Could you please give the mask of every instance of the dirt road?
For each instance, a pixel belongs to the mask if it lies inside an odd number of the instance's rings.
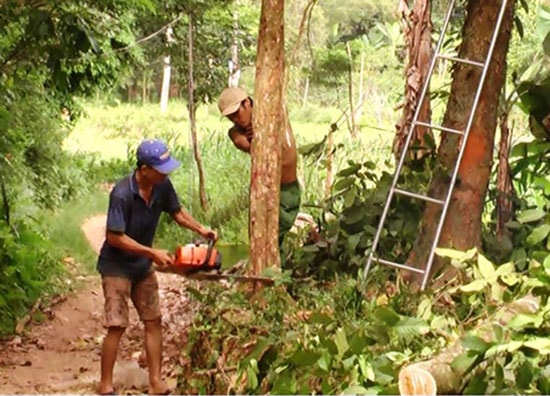
[[[100,277],[95,275],[77,276],[75,280],[81,286],[76,293],[69,295],[51,309],[44,312],[47,319],[43,323],[30,325],[22,335],[0,344],[0,394],[63,393],[95,393],[99,374],[99,363],[101,342],[104,334],[103,324],[103,300]],[[163,314],[163,322],[165,337],[165,351],[163,371],[170,387],[175,388],[175,379],[170,376],[183,342],[182,335],[189,321],[191,312],[184,290],[182,278],[158,273]],[[137,317],[135,310],[131,309],[130,325],[123,338],[115,371],[115,388],[118,393],[144,393],[147,389],[147,371],[139,366],[145,362],[142,341],[143,328]],[[81,227],[96,252],[101,248],[104,237],[105,215],[100,215],[88,219]],[[68,258],[65,263],[74,268],[78,267]]]

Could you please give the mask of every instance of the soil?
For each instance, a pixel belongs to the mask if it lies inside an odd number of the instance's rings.
[[[66,296],[57,296],[55,305],[44,308],[38,306],[33,318],[42,318],[41,323],[32,319],[19,335],[0,343],[0,394],[75,393],[96,393],[99,376],[101,343],[105,332],[103,325],[103,299],[100,276],[95,274],[83,276],[75,274],[82,266],[69,257],[63,261],[75,278],[66,280],[75,290]],[[163,315],[164,347],[163,372],[167,383],[174,390],[176,383],[174,368],[180,358],[180,352],[184,345],[185,332],[193,312],[185,293],[185,279],[175,275],[158,274]],[[123,394],[146,393],[148,384],[143,347],[143,328],[133,307],[130,311],[130,325],[122,339],[114,375],[116,392]],[[81,228],[93,249],[98,252],[104,240],[106,219],[104,215],[98,215],[85,221]]]

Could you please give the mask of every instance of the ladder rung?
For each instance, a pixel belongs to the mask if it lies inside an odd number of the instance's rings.
[[[437,56],[442,59],[444,59],[460,63],[463,63],[482,68],[486,65],[484,63],[470,60],[462,58],[447,56],[439,54]]]
[[[426,128],[435,129],[455,134],[462,135],[464,134],[464,132],[459,130],[449,128],[437,125],[433,125],[428,123],[417,121],[415,124],[419,126],[426,127]]]
[[[396,188],[394,188],[394,192],[407,196],[434,203],[443,205],[445,201],[437,199],[423,195],[414,193],[404,190]]]
[[[420,269],[401,264],[397,263],[387,260],[373,257],[373,260],[378,261],[379,263],[398,268],[402,269],[407,270],[421,274],[425,274],[425,271]]]

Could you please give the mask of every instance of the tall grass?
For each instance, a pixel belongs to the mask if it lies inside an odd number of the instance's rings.
[[[141,106],[126,104],[111,105],[99,102],[84,103],[85,115],[64,143],[68,151],[92,153],[102,161],[112,161],[116,164],[132,164],[133,153],[142,138],[158,137],[167,141],[176,157],[182,161],[182,166],[171,177],[184,208],[200,221],[219,230],[221,238],[220,243],[248,243],[248,197],[250,166],[250,157],[236,149],[226,135],[231,122],[221,118],[214,105],[198,107],[197,116],[197,130],[206,183],[209,209],[205,214],[200,207],[198,196],[198,172],[190,146],[189,127],[184,102],[172,101],[165,114],[160,114],[158,105]],[[388,158],[393,133],[390,112],[365,112],[359,122],[362,130],[357,139],[351,140],[344,121],[334,135],[335,147],[333,166],[334,173],[346,166],[349,160],[360,161],[370,160],[384,165],[384,159]],[[306,107],[295,107],[291,114],[291,121],[298,146],[322,141],[328,132],[331,124],[340,118],[341,112],[338,108],[323,108],[309,103]],[[306,158],[299,158],[299,176],[303,191],[303,211],[316,212],[311,208],[321,204],[325,194],[326,164],[322,157],[316,161]],[[198,238],[187,231],[169,225],[169,221],[162,220],[156,240],[167,248]],[[123,166],[102,167],[121,174],[104,174],[112,180],[124,177]]]

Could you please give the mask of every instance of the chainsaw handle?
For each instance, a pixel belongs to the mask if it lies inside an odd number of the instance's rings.
[[[208,266],[216,240],[213,238],[209,238],[208,243],[208,247],[205,259],[203,264],[206,268]]]

